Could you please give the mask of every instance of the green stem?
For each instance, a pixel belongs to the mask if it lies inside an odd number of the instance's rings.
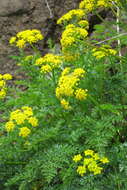
[[[105,23],[105,20],[98,14],[99,13],[95,11],[95,13],[100,20],[104,23]]]
[[[52,71],[52,74],[53,82],[56,89],[56,84],[55,73],[53,69]]]
[[[103,111],[101,108],[99,103],[90,95],[89,96],[90,100],[99,108],[100,115],[102,115],[102,111]]]
[[[112,6],[110,7],[115,17],[117,17],[117,13],[115,11]]]
[[[40,53],[38,49],[32,44],[30,44],[32,48],[37,55],[40,55]]]

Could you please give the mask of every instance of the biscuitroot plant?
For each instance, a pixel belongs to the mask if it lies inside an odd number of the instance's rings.
[[[57,20],[57,24],[62,26],[62,32],[60,42],[61,47],[58,54],[54,46],[47,54],[43,55],[43,52],[39,51],[36,44],[44,38],[40,31],[35,29],[21,31],[10,39],[9,43],[19,49],[19,55],[11,57],[17,62],[19,68],[23,69],[26,76],[20,80],[14,81],[15,89],[10,87],[11,92],[7,99],[2,98],[6,95],[1,95],[0,104],[2,121],[0,131],[0,147],[1,151],[0,156],[1,163],[0,178],[0,189],[9,190],[85,190],[102,190],[106,189],[111,190],[127,190],[127,158],[126,160],[127,151],[126,147],[127,141],[127,120],[127,77],[126,73],[127,67],[127,55],[123,50],[127,42],[126,33],[126,4],[121,0],[82,0],[79,4],[78,8],[70,11]],[[88,20],[90,14],[97,16],[102,23],[95,26],[92,35],[89,34],[91,24]],[[6,80],[12,79],[10,74],[0,75],[0,92],[6,88]],[[104,9],[112,15],[112,20],[109,21],[100,14]],[[32,53],[28,54],[28,48]]]

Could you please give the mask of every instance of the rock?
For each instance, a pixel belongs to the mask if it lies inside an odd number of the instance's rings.
[[[23,13],[29,10],[29,2],[26,0],[0,0],[0,16],[7,16],[20,13]]]

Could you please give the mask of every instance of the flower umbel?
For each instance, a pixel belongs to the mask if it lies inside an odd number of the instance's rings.
[[[77,162],[80,163],[80,164],[77,169],[77,173],[82,176],[84,176],[84,174],[89,173],[91,173],[95,175],[101,174],[104,169],[102,166],[102,164],[105,164],[109,162],[109,161],[107,157],[103,157],[99,156],[99,154],[94,152],[94,151],[89,149],[84,151],[84,155],[83,156],[80,154],[76,155],[73,157],[73,161],[77,163]]]

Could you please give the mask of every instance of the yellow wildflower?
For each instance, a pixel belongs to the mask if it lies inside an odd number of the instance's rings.
[[[96,153],[93,155],[91,156],[95,159],[93,160],[99,160],[100,158],[98,153]]]
[[[84,158],[84,165],[86,166],[93,162],[95,160],[92,158]]]
[[[90,12],[94,9],[95,1],[96,0],[84,0],[80,2],[79,6],[80,7],[78,8],[85,9],[85,12]]]
[[[22,31],[16,34],[16,36],[12,37],[9,42],[10,44],[14,44],[18,47],[22,49],[23,48],[28,44],[26,43],[32,44],[37,42],[38,41],[43,39],[43,36],[39,30],[34,29],[32,30],[28,30]]]
[[[18,125],[23,124],[27,118],[27,117],[22,111],[18,110],[11,112],[10,119],[11,120],[15,120]]]
[[[5,130],[6,128],[7,132],[13,131],[13,130],[15,126],[16,125],[12,122],[14,121],[8,121],[5,125]]]
[[[81,154],[77,154],[79,155],[75,155],[73,158],[73,161],[76,162],[80,161],[82,158]]]
[[[103,169],[102,167],[95,167],[93,173],[95,174],[93,175],[101,174]]]
[[[104,157],[99,160],[104,164],[107,163],[109,163],[109,162],[108,158]]]
[[[86,169],[85,166],[78,166],[77,171],[77,173],[80,173],[78,174],[82,176],[86,173]]]
[[[93,173],[94,175],[101,174],[103,169],[103,167],[99,167],[103,164],[101,163],[105,164],[109,162],[108,158],[104,157],[100,158],[101,157],[97,154],[99,153],[94,153],[94,151],[89,149],[87,150],[85,150],[84,153],[85,156],[84,157],[80,155],[82,154],[75,155],[73,158],[73,161],[78,162],[82,162],[81,158],[82,160],[83,158],[83,166],[79,166],[77,169],[77,173],[79,173],[79,175],[83,176],[87,171],[87,169],[89,173]]]
[[[109,45],[102,45],[101,47],[95,48],[92,50],[93,54],[94,57],[95,55],[96,59],[100,59],[107,56],[114,55],[112,56],[116,55],[117,51],[112,49],[111,48]]]
[[[0,80],[0,87],[5,87],[6,83],[4,80]]]
[[[78,23],[79,26],[85,28],[85,29],[89,29],[89,22],[86,20],[80,20]]]
[[[63,98],[67,96],[72,97],[75,95],[75,88],[78,84],[80,80],[81,76],[82,78],[85,72],[82,68],[78,68],[74,70],[74,71],[70,73],[70,68],[68,67],[66,68],[65,68],[61,74],[61,77],[59,79],[58,85],[56,89],[56,97],[61,100],[61,104],[65,109],[69,109],[70,108],[69,103],[70,102],[68,102]],[[84,98],[84,93],[83,93],[84,91],[82,93],[82,94],[77,92],[76,93],[77,98]]]
[[[22,38],[21,40],[18,40],[16,44],[17,47],[21,48],[21,49],[25,47],[25,42]]]
[[[84,151],[85,156],[89,155],[92,156],[93,156],[94,152],[95,151],[89,149]]]
[[[19,136],[26,137],[31,133],[31,130],[27,127],[23,127],[21,128],[20,129]]]
[[[5,90],[4,88],[0,90],[0,99],[3,99],[6,95],[6,88]]]
[[[84,28],[78,27],[73,24],[69,24],[71,25],[68,25],[65,29],[62,34],[62,37],[60,41],[62,48],[63,53],[66,49],[71,47],[78,48],[79,46],[79,42],[80,42],[84,41],[88,34],[87,30]]]
[[[74,71],[74,75],[77,77],[83,77],[85,73],[85,70],[81,68],[76,68]]]
[[[23,112],[26,116],[32,116],[33,114],[32,108],[27,106],[23,106],[22,108]]]
[[[80,88],[75,91],[75,95],[76,99],[82,100],[86,99],[87,95],[87,91],[89,90],[85,89],[85,90]]]
[[[41,67],[41,72],[43,73],[47,73],[52,71],[52,69],[50,65],[47,64]]]
[[[97,167],[98,167],[97,162],[93,160],[93,161],[90,162],[87,167],[89,168],[87,169],[91,172],[94,172]]]
[[[7,73],[3,75],[3,79],[7,80],[11,80],[12,79],[12,75]]]
[[[28,117],[28,122],[34,127],[38,126],[38,121],[36,117],[30,117],[29,119]]]
[[[58,18],[57,24],[62,24],[70,21],[74,19],[80,20],[80,19],[84,17],[85,15],[84,11],[80,9],[74,9],[72,10],[71,10],[60,18],[59,20]]]
[[[71,105],[70,107],[69,102],[64,99],[63,98],[60,102],[63,108],[67,110],[71,108]]]
[[[9,42],[11,45],[15,43],[16,41],[16,37],[11,37],[11,40],[10,38]]]
[[[4,78],[3,77],[1,73],[0,76],[0,80]]]
[[[38,58],[35,63],[35,65],[42,65],[43,61],[43,57],[39,58]]]

